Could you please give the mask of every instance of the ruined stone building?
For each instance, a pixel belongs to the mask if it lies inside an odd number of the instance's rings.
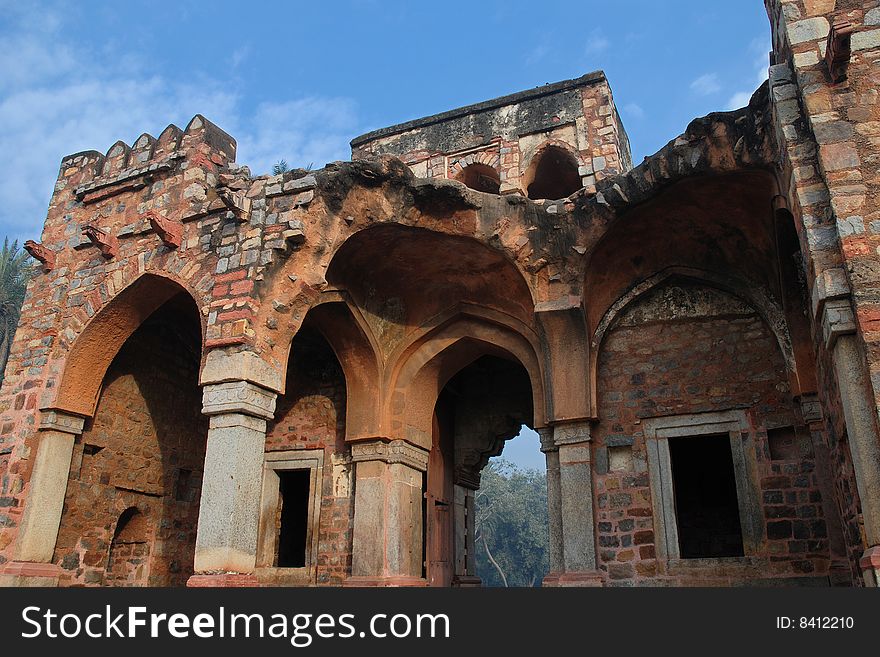
[[[547,462],[551,570],[544,585],[877,585],[880,554],[880,1],[872,0],[766,0],[773,40],[768,78],[743,109],[696,118],[679,137],[635,167],[607,81],[601,72],[369,133],[352,141],[352,161],[257,178],[235,163],[235,140],[200,115],[186,127],[63,158],[40,242],[27,247],[43,268],[30,284],[0,395],[0,578],[8,585],[474,585],[473,508],[482,468],[524,424],[538,430]]]

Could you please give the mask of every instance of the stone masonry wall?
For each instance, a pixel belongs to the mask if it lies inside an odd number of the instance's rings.
[[[802,428],[791,404],[785,366],[776,340],[754,310],[727,294],[704,288],[667,284],[631,305],[605,340],[599,360],[599,422],[593,434],[597,454],[596,503],[600,568],[607,573],[611,585],[668,582],[678,584],[723,584],[755,578],[827,574],[829,563],[828,539],[808,433]],[[755,443],[767,547],[752,567],[712,566],[688,568],[687,572],[664,575],[655,558],[654,533],[645,441],[640,425],[643,418],[736,409],[747,409]],[[796,426],[801,457],[783,461],[771,460],[767,440],[767,428]]]
[[[521,177],[535,157],[546,144],[560,145],[576,157],[583,185],[592,190],[599,179],[630,170],[632,166],[628,140],[615,106],[609,85],[603,74],[597,72],[572,81],[555,84],[385,129],[352,140],[352,158],[358,160],[372,155],[393,154],[406,162],[418,177],[453,178],[468,164],[481,163],[497,170],[501,183],[501,193],[526,193]]]
[[[345,422],[346,392],[344,375],[330,347],[317,333],[304,329],[294,339],[288,371],[286,393],[278,398],[275,419],[267,429],[266,451],[321,448],[325,450],[324,473],[318,493],[321,497],[318,543],[317,584],[322,585],[341,585],[342,581],[351,574],[351,528],[353,509],[348,450],[345,444]]]

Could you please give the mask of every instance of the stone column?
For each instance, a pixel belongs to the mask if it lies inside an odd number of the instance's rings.
[[[541,444],[541,450],[545,453],[548,509],[549,541],[548,549],[549,561],[549,571],[543,582],[543,586],[554,586],[558,584],[559,577],[564,570],[562,534],[562,518],[559,457],[559,451],[553,439],[553,427],[537,429]]]
[[[355,465],[355,484],[352,575],[346,582],[346,586],[423,586],[427,584],[423,576],[424,559],[423,540],[423,484],[428,462],[428,451],[401,440],[378,440],[352,443],[352,461]]]
[[[74,440],[83,432],[84,418],[56,410],[45,410],[41,412],[36,454],[29,484],[29,490],[18,534],[14,561],[6,565],[0,578],[0,584],[12,586],[54,586],[58,580],[58,567],[52,564],[69,476]]]
[[[557,586],[602,586],[602,579],[597,569],[593,498],[591,446],[591,435],[589,423],[584,421],[554,424],[553,441],[558,451],[563,570],[557,581]]]
[[[867,586],[878,586],[880,582],[880,441],[877,428],[877,410],[871,393],[865,359],[858,341],[855,319],[849,298],[825,300],[822,311],[822,322],[826,347],[832,354],[835,374],[838,384],[863,517],[867,549],[861,561],[863,575]]]
[[[267,420],[274,416],[276,393],[246,381],[234,381],[203,386],[203,414],[210,416],[195,553],[195,574],[188,582],[189,586],[228,586],[256,584],[255,570]],[[219,571],[224,575],[206,575]]]

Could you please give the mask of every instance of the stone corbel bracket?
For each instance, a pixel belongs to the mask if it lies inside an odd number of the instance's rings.
[[[103,257],[109,259],[118,256],[118,241],[112,234],[92,225],[86,225],[82,231],[83,235],[88,238],[91,243],[99,248]]]
[[[854,29],[852,24],[848,20],[839,19],[832,24],[828,35],[825,56],[825,63],[832,82],[837,83],[846,79],[847,69],[851,54],[851,36]]]
[[[242,223],[248,221],[251,209],[251,199],[247,197],[245,190],[235,191],[227,187],[217,187],[217,194],[220,199],[228,210],[227,217]]]
[[[352,463],[368,461],[380,461],[390,464],[401,463],[420,471],[426,471],[428,464],[428,452],[403,440],[393,440],[389,441],[372,441],[351,444]]]
[[[169,219],[154,211],[149,211],[145,215],[153,230],[158,234],[164,245],[170,248],[179,248],[182,243],[182,224]]]
[[[55,253],[47,247],[32,240],[27,240],[24,244],[24,249],[35,259],[41,263],[44,273],[47,273],[53,269],[55,265]]]

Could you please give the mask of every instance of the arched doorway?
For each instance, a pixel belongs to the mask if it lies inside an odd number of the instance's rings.
[[[517,435],[523,424],[531,426],[534,422],[532,389],[528,373],[521,363],[495,355],[484,355],[464,367],[446,383],[439,395],[434,412],[432,441],[425,487],[425,574],[430,586],[472,586],[481,584],[476,572],[475,520],[475,493],[479,489],[481,472],[491,457],[501,453],[505,441]]]
[[[201,390],[198,383],[202,329],[200,315],[191,295],[166,279],[147,277],[123,292],[100,313],[111,317],[110,327],[137,320],[126,312],[124,321],[118,314],[141,299],[165,298],[155,309],[144,309],[140,321],[114,354],[112,340],[102,341],[95,333],[103,324],[100,320],[87,327],[79,339],[82,345],[110,350],[108,367],[99,382],[93,415],[86,422],[82,435],[76,438],[54,557],[65,573],[61,584],[120,586],[184,586],[192,571],[208,422],[201,412]],[[92,384],[81,376],[73,379],[85,392]],[[79,349],[77,362],[88,354],[89,349]],[[77,367],[74,372],[87,372],[87,367]]]

